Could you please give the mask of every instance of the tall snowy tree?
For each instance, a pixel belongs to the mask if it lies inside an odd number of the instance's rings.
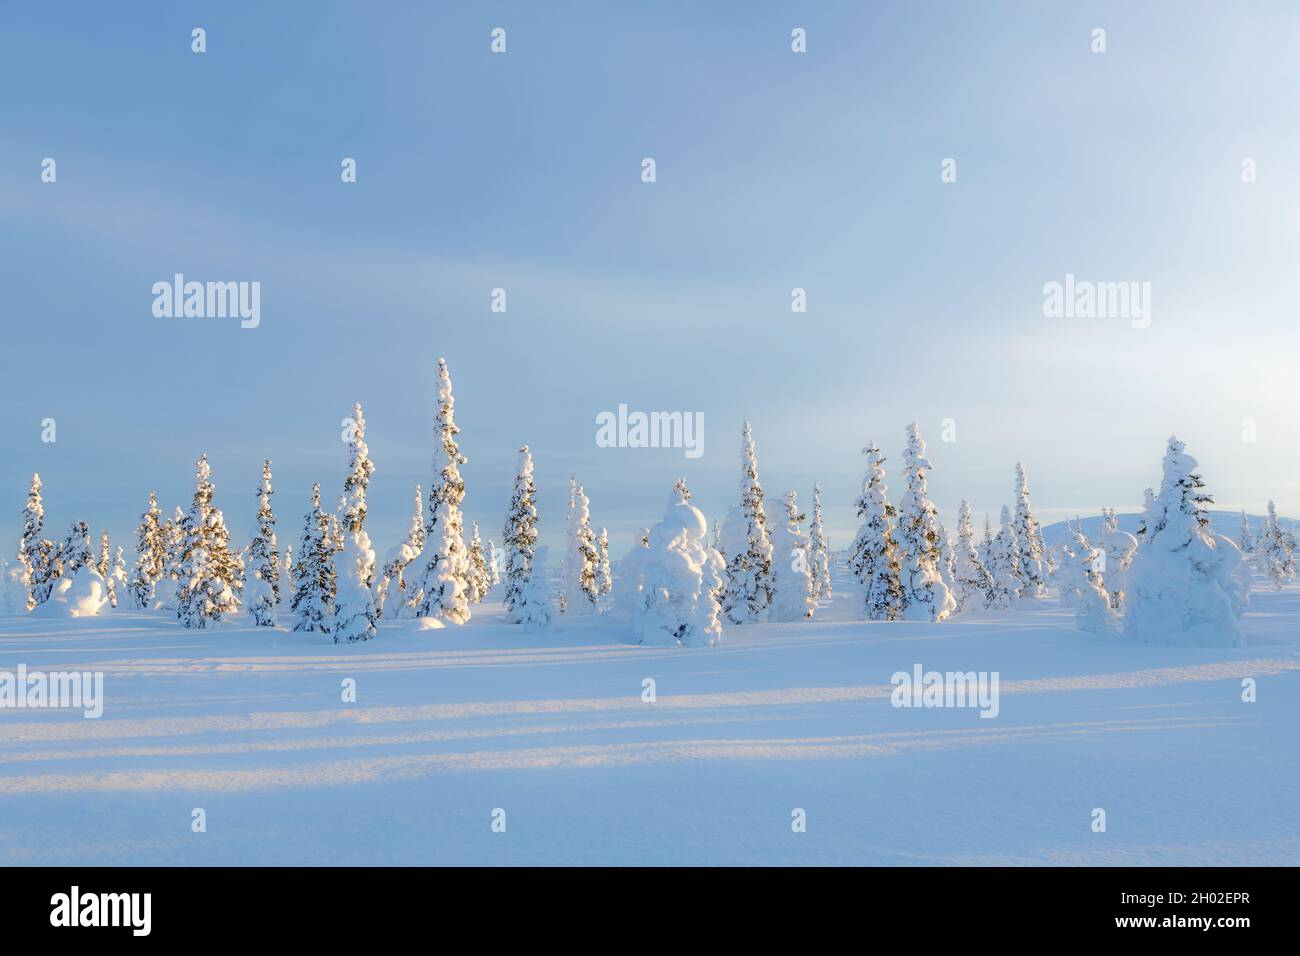
[[[1145,543],[1133,559],[1124,625],[1124,638],[1151,642],[1207,646],[1243,646],[1245,642],[1239,623],[1249,592],[1236,575],[1241,553],[1231,540],[1210,531],[1204,507],[1213,502],[1196,470],[1197,461],[1185,452],[1185,444],[1171,435],[1164,458],[1161,490],[1150,512]]]
[[[596,571],[597,593],[602,596],[610,594],[612,590],[612,571],[609,554],[609,545],[607,529],[602,527],[596,539],[596,545],[598,557],[598,563]]]
[[[1001,510],[1001,522],[999,531],[992,541],[986,566],[992,578],[993,585],[989,607],[1006,608],[1019,598],[1023,582],[1019,566],[1019,559],[1022,552],[1009,508],[1004,505]]]
[[[988,556],[990,555],[993,541],[993,534],[988,512],[986,511],[983,536],[979,550],[981,559],[987,567],[988,561]]]
[[[1015,511],[1014,518],[1017,541],[1020,549],[1019,568],[1022,579],[1021,598],[1042,598],[1046,592],[1046,585],[1051,569],[1038,524],[1034,516],[1030,502],[1027,477],[1023,464],[1016,462]]]
[[[932,467],[925,455],[926,447],[915,422],[907,427],[908,444],[903,453],[904,473],[907,489],[900,502],[899,510],[898,543],[900,551],[900,578],[906,601],[904,617],[910,620],[943,621],[957,605],[939,573],[940,551],[936,507],[928,500],[926,474]]]
[[[742,430],[741,479],[740,486],[741,496],[739,508],[730,512],[722,531],[722,544],[727,555],[726,580],[722,603],[724,618],[729,623],[738,625],[762,620],[772,600],[772,571],[773,549],[769,538],[761,484],[759,480],[754,443],[749,422],[745,422]]]
[[[470,611],[465,591],[469,564],[463,537],[463,520],[460,508],[466,490],[458,468],[468,460],[460,453],[456,440],[459,429],[455,424],[452,385],[445,361],[438,358],[438,410],[435,420],[435,443],[433,459],[433,478],[429,492],[425,547],[421,559],[422,571],[415,585],[419,592],[416,612],[419,617],[433,617],[459,624],[469,621]]]
[[[99,555],[95,563],[96,569],[103,577],[107,578],[111,565],[111,547],[108,531],[105,529],[101,531]]]
[[[953,576],[956,586],[957,612],[974,607],[990,605],[994,585],[992,576],[982,561],[975,547],[971,508],[968,501],[963,499],[959,506],[957,531],[958,535],[954,553]]]
[[[521,612],[525,596],[525,586],[530,578],[538,532],[536,528],[538,514],[534,502],[536,492],[533,461],[528,446],[524,445],[520,449],[512,496],[503,532],[503,545],[507,552],[506,567],[506,587],[504,605],[508,618],[515,623],[522,622]]]
[[[1239,548],[1244,555],[1253,552],[1255,545],[1246,510],[1241,511],[1241,523],[1238,541],[1237,542]]]
[[[421,486],[416,484],[413,511],[405,540],[392,548],[386,555],[377,595],[380,616],[395,619],[414,615],[415,609],[405,577],[406,569],[418,558],[424,547],[423,495]]]
[[[1149,487],[1143,491],[1144,499],[1143,511],[1135,535],[1140,545],[1144,545],[1149,541],[1151,536],[1148,532],[1149,525],[1154,519],[1157,496],[1153,489]]]
[[[1066,561],[1061,574],[1061,599],[1064,606],[1076,609],[1078,629],[1095,633],[1119,633],[1120,618],[1112,607],[1100,568],[1102,564],[1099,552],[1078,526],[1068,528],[1072,543],[1065,551]]]
[[[830,551],[824,529],[822,509],[819,485],[814,484],[813,515],[809,533],[809,562],[812,579],[812,592],[815,599],[830,599],[832,595],[830,576]]]
[[[56,544],[42,537],[44,514],[41,492],[42,484],[39,474],[34,474],[26,504],[23,511],[23,529],[20,540],[18,558],[21,568],[21,580],[28,590],[27,607],[31,609],[48,600],[55,580],[59,573]]]
[[[599,558],[595,536],[590,524],[589,501],[581,485],[571,476],[570,481],[570,499],[567,524],[565,564],[565,611],[582,614],[596,611],[599,592],[597,577]]]
[[[260,487],[256,493],[258,498],[257,529],[249,548],[249,555],[252,565],[246,603],[248,612],[256,626],[276,626],[278,620],[277,611],[280,604],[280,563],[271,498],[273,494],[270,459],[264,460]]]
[[[1261,572],[1270,578],[1276,588],[1281,589],[1287,581],[1293,580],[1295,576],[1294,558],[1286,534],[1280,526],[1274,501],[1270,500],[1267,507],[1267,515],[1256,545],[1257,563]]]
[[[166,555],[165,544],[156,493],[150,491],[148,509],[143,513],[137,531],[137,552],[130,581],[131,605],[137,609],[146,609],[152,606],[156,584],[163,575]]]
[[[530,546],[529,563],[520,582],[520,589],[513,605],[512,620],[530,630],[547,630],[554,622],[556,610],[552,599],[548,577],[548,548],[539,546],[534,554]]]
[[[377,612],[372,591],[374,576],[375,555],[366,529],[368,483],[374,470],[365,439],[366,424],[360,402],[354,404],[349,429],[349,465],[343,488],[340,525],[343,545],[338,559],[332,635],[335,643],[353,643],[373,638],[377,633]]]
[[[106,580],[110,605],[116,609],[119,605],[119,597],[125,603],[129,588],[123,547],[118,546]]]
[[[484,548],[477,523],[475,520],[472,524],[472,534],[469,549],[470,571],[469,570],[467,598],[473,604],[481,603],[490,586],[490,574],[485,556]]]
[[[196,465],[196,488],[189,513],[184,518],[182,551],[180,561],[179,585],[176,593],[177,616],[185,627],[203,628],[237,611],[238,601],[232,582],[236,580],[237,573],[234,557],[229,548],[229,537],[221,512],[213,506],[214,487],[210,479],[210,468],[205,454],[201,455]]]
[[[867,620],[895,620],[901,618],[907,601],[899,578],[901,569],[893,533],[897,510],[888,500],[883,465],[886,460],[878,446],[870,444],[861,451],[868,459],[862,493],[855,503],[857,516],[862,522],[849,551],[849,568],[863,587],[864,610]]]
[[[784,622],[803,620],[811,617],[817,605],[813,590],[812,578],[808,556],[808,541],[801,528],[804,517],[798,510],[796,492],[788,491],[784,499],[784,521],[774,522],[771,537],[773,549],[772,572],[773,599],[769,611],[769,621]]]
[[[312,484],[311,509],[305,516],[304,527],[296,560],[293,566],[295,590],[291,604],[294,631],[319,631],[326,634],[331,633],[334,617],[334,597],[337,577],[328,519],[321,509],[319,484]]]
[[[180,577],[181,563],[184,545],[184,513],[180,507],[175,507],[172,518],[165,520],[159,529],[164,547],[163,574],[155,583],[152,608],[175,613],[177,605],[176,601],[180,586]]]
[[[1102,530],[1098,542],[1098,547],[1104,556],[1104,584],[1110,598],[1110,606],[1118,611],[1123,608],[1128,588],[1129,570],[1138,547],[1136,536],[1120,530],[1117,516],[1113,508],[1103,512]]]

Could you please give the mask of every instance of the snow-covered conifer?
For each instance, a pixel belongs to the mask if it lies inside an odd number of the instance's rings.
[[[484,548],[477,523],[475,520],[472,524],[472,534],[469,549],[469,556],[470,566],[467,580],[468,584],[467,599],[474,604],[481,603],[490,586],[490,574],[484,552]]]
[[[438,410],[436,415],[432,481],[429,492],[425,547],[420,560],[421,570],[417,580],[410,582],[417,590],[416,616],[433,617],[459,624],[469,621],[470,611],[465,591],[469,565],[463,537],[463,521],[460,506],[465,494],[465,487],[458,468],[468,460],[460,453],[456,439],[459,429],[455,424],[452,385],[445,361],[439,357],[437,386]]]
[[[233,584],[239,579],[235,558],[229,548],[229,537],[221,512],[213,506],[214,487],[210,479],[210,468],[205,455],[201,455],[196,465],[196,488],[191,507],[183,522],[183,537],[176,605],[178,619],[187,627],[203,628],[238,610],[238,601]]]
[[[503,551],[497,548],[494,539],[488,538],[486,548],[487,567],[489,574],[489,587],[495,587],[501,583],[501,567],[504,562]]]
[[[1124,627],[1125,638],[1151,642],[1206,646],[1242,646],[1245,642],[1238,621],[1249,595],[1236,573],[1242,555],[1231,539],[1210,532],[1204,508],[1213,499],[1203,491],[1204,483],[1195,471],[1197,461],[1185,452],[1185,444],[1171,435],[1163,461],[1163,476],[1160,492],[1151,510],[1144,543],[1134,558],[1130,573]]]
[[[772,600],[772,571],[773,549],[769,538],[761,484],[759,480],[754,443],[749,422],[743,424],[741,464],[742,475],[740,484],[741,496],[739,509],[730,512],[721,532],[723,547],[727,555],[726,580],[722,603],[725,620],[733,624],[742,624],[762,620]]]
[[[1009,508],[1004,505],[1001,510],[1001,520],[1000,529],[990,545],[987,567],[992,577],[993,586],[988,607],[1006,608],[1019,598],[1023,582],[1019,567],[1021,550]]]
[[[119,605],[119,598],[125,605],[129,591],[129,586],[126,569],[124,550],[122,546],[117,546],[114,558],[107,581],[108,594],[111,607],[116,609]]]
[[[910,423],[907,429],[908,444],[903,453],[904,473],[907,489],[900,501],[897,540],[899,549],[900,577],[906,603],[903,613],[905,619],[914,620],[943,621],[957,605],[939,572],[940,552],[936,508],[928,499],[926,475],[932,466],[925,456],[925,446],[916,423]]]
[[[101,530],[99,555],[95,562],[96,570],[100,572],[101,577],[107,578],[111,565],[111,548],[108,530]]]
[[[1062,604],[1076,610],[1077,627],[1081,630],[1096,633],[1118,633],[1121,619],[1113,608],[1100,569],[1103,563],[1100,550],[1095,548],[1079,527],[1069,527],[1072,544],[1065,551],[1066,559],[1059,575],[1061,583],[1060,593]]]
[[[521,624],[521,607],[524,601],[524,588],[530,577],[534,556],[534,549],[538,533],[536,527],[538,515],[534,502],[536,492],[533,461],[528,446],[524,445],[520,449],[511,500],[503,532],[503,545],[507,552],[506,565],[506,588],[504,598],[504,608],[510,620]]]
[[[365,441],[365,420],[360,402],[354,404],[349,430],[349,469],[343,488],[340,527],[343,545],[337,561],[334,609],[334,625],[331,631],[335,643],[353,643],[373,638],[377,633],[377,613],[373,592],[375,556],[365,525],[367,514],[367,488],[375,467],[368,456],[368,447]]]
[[[1047,582],[1051,572],[1050,562],[1030,503],[1027,476],[1023,465],[1017,461],[1016,468],[1014,518],[1017,542],[1020,549],[1019,560],[1019,569],[1022,580],[1021,598],[1040,598],[1045,595]]]
[[[1157,497],[1155,491],[1149,487],[1143,491],[1144,501],[1142,514],[1135,534],[1140,546],[1145,544],[1151,539],[1148,529],[1154,518]]]
[[[1246,511],[1242,509],[1241,516],[1241,524],[1237,544],[1243,555],[1251,554],[1254,550],[1254,540]]]
[[[548,562],[549,548],[539,546],[534,553],[530,543],[529,550],[529,561],[520,584],[520,588],[513,606],[513,620],[531,630],[546,630],[553,624],[556,614],[556,609],[552,599],[548,577]]]
[[[155,584],[152,606],[156,610],[176,611],[176,600],[180,585],[180,573],[184,544],[184,513],[179,506],[174,509],[173,517],[162,523],[160,533],[164,546],[163,574]]]
[[[277,626],[277,610],[280,604],[280,566],[274,516],[271,503],[272,490],[272,476],[269,459],[263,462],[261,485],[256,493],[258,498],[257,529],[249,548],[249,555],[252,565],[246,598],[248,612],[256,626]]]
[[[612,571],[609,554],[609,545],[607,529],[602,527],[596,539],[596,545],[598,560],[596,572],[597,593],[602,596],[610,594],[612,590]]]
[[[336,572],[328,518],[321,510],[319,484],[312,484],[311,509],[305,516],[304,527],[293,571],[295,590],[291,604],[294,631],[319,631],[329,635],[333,624],[334,614],[333,602],[336,585]]]
[[[808,541],[801,528],[805,516],[798,511],[796,491],[788,491],[784,499],[784,520],[774,522],[771,535],[773,549],[772,572],[773,599],[769,611],[769,620],[779,622],[804,620],[812,616],[817,604],[812,592],[812,578],[808,555]]]
[[[152,606],[156,584],[163,575],[166,555],[166,551],[156,494],[150,491],[148,509],[143,513],[137,531],[137,552],[130,583],[131,606],[138,609],[146,609]]]
[[[1261,572],[1270,578],[1276,588],[1281,589],[1287,581],[1294,580],[1295,574],[1293,548],[1288,546],[1287,534],[1280,526],[1274,501],[1270,500],[1267,507],[1267,514],[1256,545],[1256,562]]]
[[[107,585],[97,568],[97,563],[91,549],[90,533],[85,521],[73,522],[63,543],[54,550],[61,565],[58,577],[53,580],[49,596],[32,611],[39,616],[64,616],[77,617],[98,615],[108,603]]]
[[[703,515],[675,488],[669,497],[662,520],[649,531],[647,547],[639,558],[642,585],[632,615],[633,630],[638,643],[664,645],[714,645],[721,639],[720,606],[713,594],[721,585],[724,565],[720,555],[706,544],[707,523]]]
[[[861,451],[868,459],[862,493],[855,503],[857,516],[863,521],[849,550],[849,569],[862,585],[865,615],[868,620],[896,620],[902,616],[906,601],[900,579],[900,568],[897,545],[892,534],[897,510],[888,500],[883,465],[886,460],[878,446],[870,444]]]
[[[613,607],[616,613],[635,614],[640,606],[643,580],[642,568],[647,554],[649,535],[649,528],[642,528],[636,534],[631,548],[625,557],[619,561],[614,573],[613,596]],[[678,502],[687,500],[678,497]]]
[[[589,502],[581,485],[571,476],[570,481],[570,499],[567,522],[566,545],[564,569],[565,579],[565,611],[582,614],[596,610],[599,591],[597,576],[599,557],[594,533],[590,525]]]
[[[1104,584],[1110,598],[1111,608],[1122,610],[1128,588],[1129,570],[1138,547],[1138,541],[1134,535],[1119,530],[1118,521],[1114,508],[1103,512],[1103,521],[1098,546],[1104,556]]]
[[[989,605],[994,586],[992,575],[985,566],[975,546],[971,510],[968,500],[962,499],[958,510],[957,540],[954,550],[953,577],[956,588],[957,611]]]
[[[42,484],[39,474],[34,474],[26,504],[23,511],[23,528],[20,539],[18,558],[21,569],[21,581],[28,591],[27,608],[31,609],[47,600],[59,572],[57,560],[57,544],[42,537],[44,514],[41,492]]]
[[[817,599],[830,599],[832,595],[830,576],[830,551],[824,528],[819,485],[814,484],[813,515],[809,533],[809,560],[813,597]]]

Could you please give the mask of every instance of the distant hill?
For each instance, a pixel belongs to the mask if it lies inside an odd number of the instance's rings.
[[[1211,509],[1208,513],[1214,531],[1236,541],[1240,533],[1241,513]],[[1066,522],[1062,521],[1043,526],[1042,531],[1045,544],[1049,547],[1058,547],[1067,540]],[[1081,517],[1079,523],[1088,537],[1095,541],[1100,528],[1101,516],[1096,514]],[[1139,526],[1141,515],[1137,513],[1117,514],[1120,529],[1134,534]],[[1300,520],[1279,516],[1279,523],[1284,530],[1293,530],[1300,536]],[[1266,516],[1261,514],[1247,514],[1253,535],[1258,535]]]

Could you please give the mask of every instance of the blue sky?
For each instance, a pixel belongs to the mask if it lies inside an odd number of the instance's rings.
[[[469,515],[498,537],[519,443],[536,453],[544,536],[555,545],[573,472],[620,552],[636,527],[656,521],[673,480],[683,474],[711,518],[737,498],[740,422],[753,422],[763,483],[772,496],[821,483],[834,547],[847,545],[868,440],[885,448],[893,494],[906,422],[917,419],[931,446],[931,493],[949,523],[962,496],[981,514],[1010,500],[1014,462],[1024,460],[1044,519],[1138,507],[1171,431],[1187,441],[1221,507],[1300,513],[1295,386],[1300,122],[1300,16],[1291,4],[792,3],[588,4],[147,3],[74,9],[14,5],[0,28],[0,77],[9,91],[0,122],[0,244],[5,282],[0,534],[15,542],[30,473],[43,474],[50,534],[81,518],[126,543],[151,487],[167,508],[190,501],[194,457],[210,454],[219,503],[239,539],[251,532],[262,457],[273,458],[282,537],[296,542],[312,480],[334,500],[347,464],[338,421],[362,400],[377,470],[371,489],[371,534],[381,552],[405,531],[412,484],[428,481],[435,359],[446,356],[455,382]],[[179,271],[191,279],[260,281],[262,323],[153,317],[151,285]],[[689,461],[680,450],[597,448],[594,416],[619,406],[704,413],[704,456]],[[1138,330],[1122,319],[1045,319],[1042,285],[1065,278],[1152,283],[1152,325]],[[506,28],[508,53],[489,53],[489,31]],[[341,158],[357,159],[358,183],[340,183]],[[808,53],[790,52],[791,28],[807,29]],[[790,312],[791,288],[807,289],[808,313]],[[488,310],[493,287],[507,289],[508,313]],[[42,158],[57,159],[58,182],[41,183]],[[190,52],[193,27],[207,29],[207,53]],[[939,181],[943,158],[957,159],[957,182]],[[1107,52],[1090,52],[1092,28],[1107,30]],[[657,160],[657,183],[639,180],[645,156]],[[1256,161],[1258,182],[1241,182],[1242,159]],[[57,442],[40,441],[45,417],[57,420]],[[943,419],[956,420],[956,442],[939,442]],[[1255,421],[1256,442],[1242,442],[1243,418]]]

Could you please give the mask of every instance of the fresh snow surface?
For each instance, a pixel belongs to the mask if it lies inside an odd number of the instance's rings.
[[[1051,600],[1022,602],[1007,612],[967,612],[941,623],[856,621],[862,598],[840,565],[834,570],[834,599],[807,622],[729,626],[719,647],[633,647],[627,623],[589,615],[541,632],[503,623],[498,586],[465,626],[426,630],[416,621],[382,622],[376,640],[336,646],[321,635],[247,626],[245,617],[209,630],[183,630],[166,613],[120,611],[79,619],[0,618],[0,670],[91,670],[105,673],[105,711],[98,721],[69,710],[0,710],[0,864],[192,864],[1300,864],[1295,796],[1300,786],[1300,586],[1275,591],[1258,577],[1243,624],[1248,646],[1231,649],[1136,644],[1076,630],[1073,612]],[[1000,713],[987,720],[975,709],[894,708],[889,678],[918,664],[926,670],[1000,671]],[[344,678],[356,679],[357,703],[341,702]],[[1257,681],[1257,703],[1241,701],[1245,677]],[[1106,833],[1092,832],[1094,807],[1106,812]],[[190,829],[195,807],[206,812],[206,833]],[[806,812],[806,833],[791,830],[794,809]],[[496,808],[505,810],[506,832],[491,828]],[[642,700],[645,678],[655,681],[656,701]]]

